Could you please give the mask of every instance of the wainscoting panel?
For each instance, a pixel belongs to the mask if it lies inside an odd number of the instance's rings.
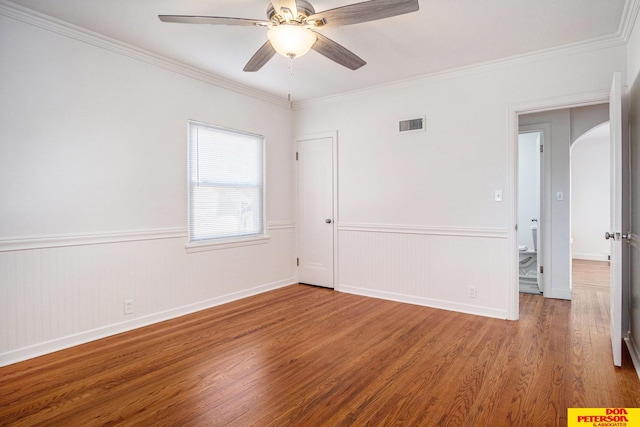
[[[95,236],[76,245],[69,244],[65,236],[65,245],[49,244],[56,240],[48,237],[46,247],[0,251],[0,365],[5,365],[46,353],[192,312],[268,290],[295,283],[295,231],[292,223],[287,226],[282,224],[269,230],[270,240],[265,244],[187,254],[185,247],[186,236],[149,239],[147,234],[142,240],[129,240],[109,244],[108,239]],[[125,300],[133,300],[133,314],[124,314]],[[89,240],[104,242],[91,244]]]
[[[387,226],[350,226],[339,227],[340,290],[359,294],[498,318],[506,318],[509,266],[507,232],[502,230],[391,227]]]

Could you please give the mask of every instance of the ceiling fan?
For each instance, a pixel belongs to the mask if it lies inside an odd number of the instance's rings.
[[[260,20],[228,17],[206,16],[158,15],[162,22],[263,27],[268,28],[267,35],[268,40],[258,50],[244,67],[243,71],[256,72],[273,57],[276,52],[290,58],[302,56],[312,49],[337,63],[355,71],[367,63],[362,59],[341,45],[319,33],[316,29],[341,26],[367,22],[414,12],[419,9],[418,0],[372,0],[343,6],[317,13],[311,4],[305,0],[271,0],[267,10],[267,20]]]

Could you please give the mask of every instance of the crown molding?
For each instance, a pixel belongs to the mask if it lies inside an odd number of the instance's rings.
[[[293,110],[300,110],[307,106],[314,106],[327,104],[388,88],[396,88],[408,87],[421,82],[429,82],[455,79],[498,70],[514,66],[519,66],[542,61],[626,45],[625,41],[618,33],[608,36],[604,36],[583,41],[512,56],[498,59],[435,72],[374,86],[330,96],[299,101],[292,104]],[[638,2],[640,0],[628,0]]]
[[[617,34],[513,56],[440,71],[330,96],[292,102],[269,93],[241,84],[206,71],[113,39],[86,29],[4,0],[0,0],[0,14],[40,28],[138,60],[218,87],[289,109],[297,110],[309,105],[322,104],[386,88],[411,85],[417,82],[459,78],[512,66],[523,65],[529,63],[623,45],[627,43],[640,13],[640,0],[626,0]]]
[[[618,35],[623,39],[626,44],[629,40],[637,19],[640,12],[640,0],[626,0],[618,31]]]
[[[0,0],[0,15],[8,17],[100,48],[108,50],[163,69],[210,84],[214,86],[267,102],[279,106],[290,109],[290,104],[287,100],[233,81],[203,70],[119,41],[89,30],[4,0]]]
[[[513,66],[524,65],[565,56],[569,56],[624,45],[628,43],[640,11],[640,0],[626,0],[617,32],[613,35],[603,36],[582,41],[563,45],[498,59],[435,72],[418,76],[330,96],[293,102],[291,106],[293,110],[299,110],[307,106],[321,105],[387,88],[396,88],[413,85],[417,82],[425,82],[459,78],[497,70]]]

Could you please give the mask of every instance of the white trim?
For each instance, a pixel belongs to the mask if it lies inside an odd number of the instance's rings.
[[[15,4],[0,0],[0,14],[5,16],[91,45],[123,55],[148,64],[228,90],[273,104],[290,110],[290,104],[287,100],[219,76],[209,72],[116,40],[103,35],[72,24]]]
[[[471,64],[464,66],[404,79],[329,96],[299,101],[292,104],[292,110],[300,110],[307,106],[314,106],[327,104],[386,88],[396,88],[411,87],[420,83],[434,82],[461,78],[498,70],[514,66],[523,65],[605,49],[625,45],[626,43],[619,34],[599,37],[584,41],[513,56],[490,61]]]
[[[640,12],[640,0],[626,0],[618,31],[618,35],[623,39],[625,43],[628,43],[633,30],[637,19]]]
[[[518,202],[517,198],[518,178],[519,119],[517,113],[510,109],[508,117],[508,138],[507,142],[508,166],[508,178],[507,185],[509,197],[508,202],[509,221],[508,230],[507,257],[508,261],[507,280],[507,320],[519,320],[519,258],[517,229],[518,215]]]
[[[295,228],[295,222],[293,221],[270,221],[269,223],[268,221],[267,229],[269,230],[290,229]]]
[[[200,242],[196,241],[196,242],[187,243],[185,246],[187,253],[193,253],[232,248],[255,245],[268,243],[270,239],[270,236],[266,234],[261,234],[257,235],[253,235],[242,238],[235,237],[230,239],[211,240],[207,240]]]
[[[415,81],[425,80],[458,78],[516,65],[523,64],[623,45],[627,43],[640,10],[640,0],[626,0],[618,31],[615,35],[603,36],[583,41],[490,61],[483,62],[374,86],[341,94],[291,103],[287,100],[271,94],[233,81],[203,70],[110,38],[103,35],[4,0],[0,0],[0,14],[43,29],[130,57],[149,64],[229,90],[274,104],[289,109],[297,109],[307,104],[314,104],[352,95],[398,85],[413,85]]]
[[[580,253],[572,252],[572,259],[579,260],[600,261],[608,261],[608,254],[600,253],[602,254],[586,253]]]
[[[352,294],[411,304],[433,308],[464,313],[469,314],[501,319],[507,319],[507,312],[504,310],[493,309],[485,307],[440,300],[396,293],[392,292],[379,291],[340,284],[339,291]]]
[[[172,309],[144,316],[124,322],[117,323],[71,335],[6,352],[0,354],[0,366],[5,366],[39,356],[93,341],[153,324],[182,316],[269,291],[295,284],[295,278],[289,278],[284,280],[274,282],[258,286],[242,291],[232,293]]]
[[[172,228],[145,230],[125,231],[106,233],[77,234],[21,237],[6,239],[0,239],[0,252],[16,251],[62,247],[117,243],[140,241],[182,238],[187,239],[187,233],[186,226],[183,228]],[[268,230],[294,229],[296,224],[292,221],[270,221],[267,226]]]
[[[347,223],[340,223],[337,227],[339,231],[350,231],[365,232],[384,233],[407,234],[434,235],[472,237],[507,239],[509,235],[508,230],[500,228],[449,227],[439,226],[396,225],[388,224],[369,224]]]
[[[514,104],[510,107],[510,111],[519,114],[529,114],[556,110],[608,103],[609,95],[609,90],[597,91],[547,99],[536,100],[522,103]],[[516,128],[518,122],[516,120]]]
[[[547,286],[544,292],[544,297],[547,298],[557,299],[570,300],[572,299],[571,289],[562,288],[564,289],[558,289],[551,287]]]
[[[0,240],[0,252],[74,246],[90,245],[152,240],[182,238],[187,238],[187,233],[186,228],[168,228],[166,229],[143,230],[103,233],[55,235],[45,236],[24,237]]]

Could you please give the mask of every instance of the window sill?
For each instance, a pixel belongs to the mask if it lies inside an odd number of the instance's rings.
[[[244,238],[236,238],[216,240],[188,243],[185,246],[187,253],[191,253],[207,251],[224,249],[240,247],[253,245],[266,244],[270,240],[270,236],[266,234],[262,234],[260,235],[252,236]]]

